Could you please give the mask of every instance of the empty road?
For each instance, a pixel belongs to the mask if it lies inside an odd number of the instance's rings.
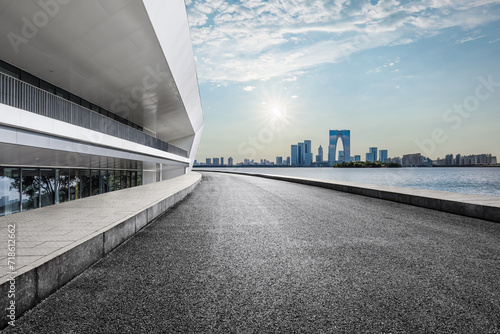
[[[203,172],[203,181],[191,195],[92,267],[22,317],[7,332],[32,333],[293,333],[500,333],[500,224],[445,213],[316,187],[253,177]]]

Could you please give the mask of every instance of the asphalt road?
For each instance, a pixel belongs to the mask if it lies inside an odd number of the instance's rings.
[[[236,333],[500,333],[500,224],[315,187],[253,177],[204,172],[203,181],[190,196],[84,273],[44,301],[17,321],[15,331],[21,333]]]

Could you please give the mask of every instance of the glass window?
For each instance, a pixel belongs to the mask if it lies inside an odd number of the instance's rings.
[[[81,198],[89,197],[91,194],[91,171],[89,170],[80,170],[80,179],[81,181],[80,186],[80,190]]]
[[[44,90],[53,94],[55,94],[55,86],[43,80],[40,80],[40,88]]]
[[[137,186],[137,173],[136,171],[132,171],[131,174],[131,187],[133,187]]]
[[[40,200],[39,197],[39,191],[40,179],[38,169],[34,168],[22,168],[22,211],[34,209],[39,207]]]
[[[92,196],[100,194],[100,179],[99,170],[91,170],[91,194]]]
[[[56,179],[56,173],[55,169],[41,169],[40,191],[41,197],[41,207],[52,205],[56,203],[56,195],[58,195],[58,189]]]
[[[76,200],[80,198],[81,198],[81,171],[77,169],[71,169],[68,182],[69,199],[72,200]]]
[[[68,100],[69,98],[69,93],[66,91],[58,87],[56,87],[56,95],[64,99]]]
[[[21,71],[21,80],[36,87],[39,87],[40,85],[40,79],[24,71]]]
[[[7,63],[1,60],[0,61],[0,72],[16,78],[19,79],[20,77],[20,72],[21,72],[18,68]]]
[[[100,108],[99,113],[107,117],[109,117],[109,113],[110,114],[107,110]]]
[[[108,171],[106,170],[100,170],[99,179],[99,193],[101,194],[109,192],[109,189],[110,187],[108,183]]]
[[[6,215],[18,212],[20,211],[20,189],[21,185],[20,174],[19,168],[4,168],[0,167],[0,216]]]
[[[137,186],[141,186],[142,184],[142,179],[143,173],[142,171],[138,171],[137,174]]]
[[[117,176],[116,171],[113,170],[109,170],[108,173],[109,191],[113,191],[121,189],[120,188],[120,180]],[[118,180],[118,184],[117,182]]]
[[[85,108],[90,109],[91,107],[91,106],[90,102],[87,101],[83,99],[81,99],[81,104],[80,102],[81,106],[83,106]]]
[[[69,201],[69,169],[56,169],[56,203],[62,203],[68,201]]]
[[[79,104],[81,103],[81,98],[75,95],[70,93],[69,96],[69,100],[74,103]]]
[[[129,173],[127,171],[123,170],[121,171],[120,172],[120,189],[124,189],[128,187],[129,187],[130,181],[129,177]]]

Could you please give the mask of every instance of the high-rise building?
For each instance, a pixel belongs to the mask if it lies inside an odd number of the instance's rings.
[[[293,166],[297,166],[298,164],[298,145],[291,145],[291,165]]]
[[[230,167],[234,165],[233,159],[234,158],[230,157],[228,159],[228,166],[230,166]]]
[[[323,162],[323,149],[321,145],[318,148],[318,155],[316,157],[316,162],[319,163]]]
[[[313,161],[312,145],[310,140],[304,140],[304,165],[307,166],[311,166]]]
[[[453,154],[449,154],[445,156],[445,166],[452,166],[453,164]]]
[[[345,155],[344,151],[338,151],[339,153],[339,161],[345,161]]]
[[[361,160],[361,156],[359,155],[355,155],[354,158],[355,163],[356,162],[360,162]]]
[[[291,161],[290,156],[287,156],[286,161],[286,165],[289,166],[290,166]]]
[[[388,150],[380,150],[379,153],[380,154],[379,161],[383,163],[385,163],[387,161],[388,157]]]
[[[279,156],[277,157],[276,158],[276,164],[278,165],[282,165],[283,163],[283,158]]]
[[[219,160],[219,158],[213,158],[213,165],[215,166],[219,166],[220,165]]]
[[[337,148],[338,141],[341,140],[344,148],[345,155],[345,160],[339,162],[345,162],[343,161],[349,162],[350,158],[350,130],[329,130],[329,142],[328,161],[331,165],[336,162]]]
[[[305,165],[305,147],[304,143],[298,143],[298,165],[302,165],[301,166]]]
[[[0,215],[28,210],[121,189],[160,181],[185,174],[193,165],[204,123],[186,8],[183,0],[162,1],[148,0],[120,1],[80,1],[44,0],[40,1],[1,1],[0,18],[0,125],[0,180],[12,187],[0,187],[0,197],[7,196],[14,201],[11,211],[2,211]]]
[[[208,166],[212,165],[212,163],[211,158],[206,158],[206,166]]]
[[[374,158],[373,153],[366,153],[365,156],[365,161],[368,162],[374,162]]]
[[[369,161],[376,162],[378,160],[377,147],[370,147],[369,150],[370,156],[372,160]]]

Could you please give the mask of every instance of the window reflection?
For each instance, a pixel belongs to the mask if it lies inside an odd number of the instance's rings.
[[[92,196],[100,194],[100,171],[98,170],[91,170],[91,194]]]
[[[22,211],[34,209],[39,207],[39,185],[40,183],[39,170],[35,168],[22,168]]]
[[[142,185],[142,171],[112,170],[69,169],[61,168],[32,168],[0,167],[0,216],[65,202],[113,191]]]
[[[20,172],[19,168],[4,168],[0,167],[0,216],[14,213],[19,212],[20,208],[20,193],[19,189],[20,185]]]

